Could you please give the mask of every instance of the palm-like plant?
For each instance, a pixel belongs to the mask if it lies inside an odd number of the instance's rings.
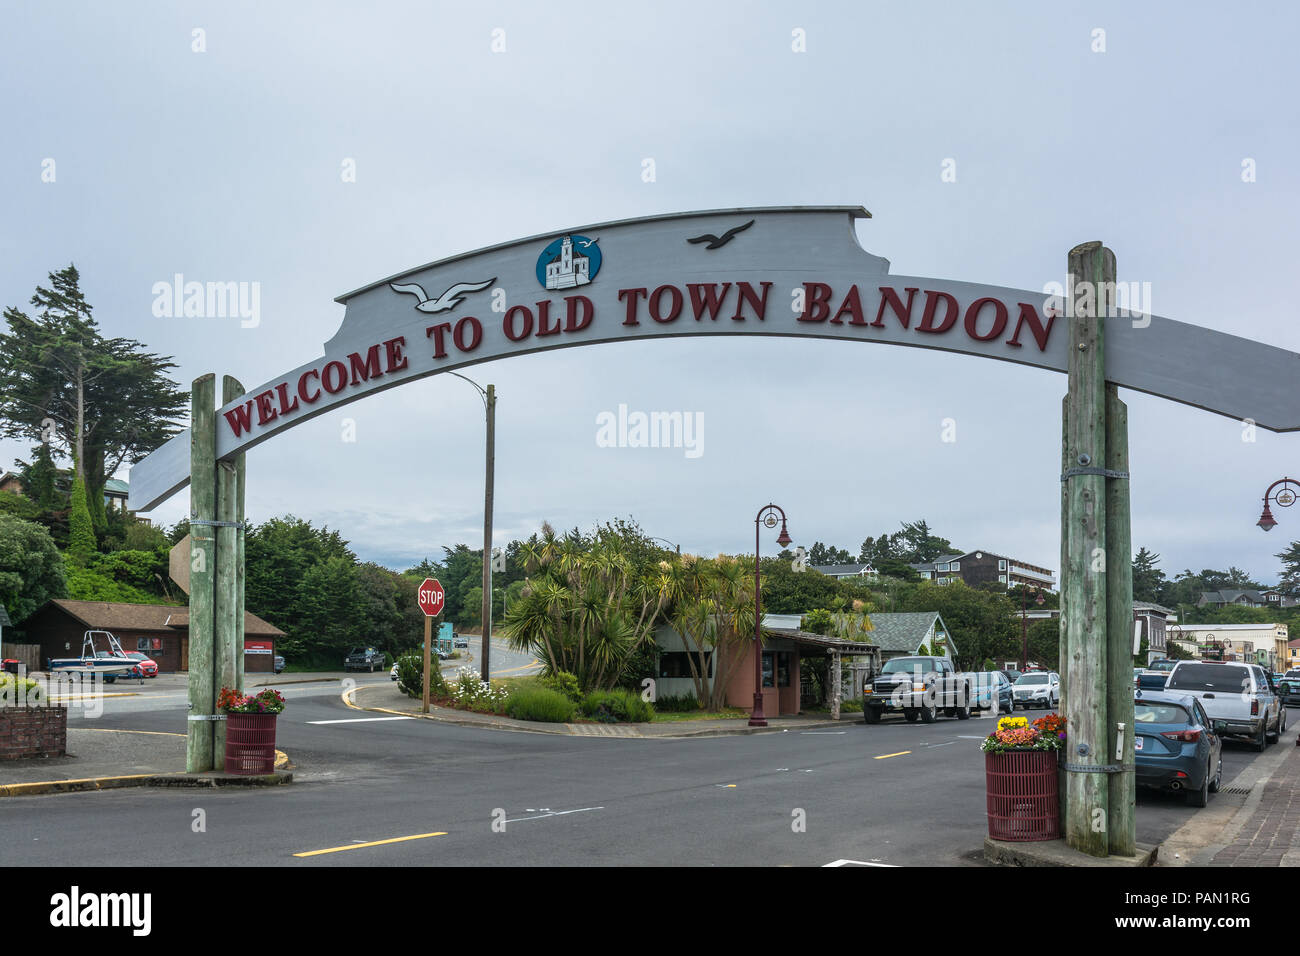
[[[669,618],[671,625],[689,642],[687,658],[698,699],[710,709],[721,709],[725,704],[726,690],[745,656],[748,640],[754,632],[753,566],[744,560],[723,555],[710,561],[687,557],[672,568],[662,579],[665,598],[670,607]],[[713,676],[709,679],[706,653],[713,656]]]
[[[539,539],[524,545],[523,556],[530,578],[519,599],[512,604],[503,622],[503,632],[513,648],[534,652],[548,675],[567,670],[576,676],[583,691],[611,688],[619,680],[633,653],[649,639],[663,602],[657,587],[652,585],[655,573],[642,573],[632,566],[617,534],[604,530],[588,541],[573,533],[559,539],[549,525],[544,525]]]

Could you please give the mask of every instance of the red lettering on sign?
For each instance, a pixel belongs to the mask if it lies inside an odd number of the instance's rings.
[[[364,362],[359,353],[351,353],[348,357],[351,368],[351,384],[356,385],[363,381],[368,381],[371,376],[377,377],[382,374],[380,367],[379,352],[380,345],[375,345],[368,348]]]
[[[445,357],[447,353],[445,349],[443,335],[451,329],[451,322],[445,322],[437,325],[426,327],[426,337],[433,337],[435,344],[435,349],[434,358],[441,358]]]
[[[316,377],[319,381],[319,374],[317,370],[313,369],[308,369],[300,378],[297,387],[298,394],[302,401],[308,404],[316,402],[320,397],[320,389],[317,388],[315,394],[309,397],[307,393],[307,381],[309,377]]]
[[[619,289],[618,294],[619,301],[626,300],[627,304],[626,317],[622,325],[627,326],[635,326],[639,325],[636,315],[638,299],[645,298],[647,294],[647,288]]]
[[[884,328],[883,316],[886,305],[888,304],[905,330],[909,328],[912,307],[914,296],[918,289],[913,287],[904,288],[907,293],[906,307],[904,307],[893,287],[880,287],[881,299],[876,318],[871,325],[878,328]]]
[[[505,335],[511,341],[520,341],[528,337],[532,333],[533,318],[531,310],[524,306],[514,306],[507,311],[504,317],[503,324]],[[523,315],[524,325],[522,331],[515,333],[514,328],[513,318],[517,313]]]
[[[348,369],[341,361],[331,361],[324,368],[321,378],[322,384],[326,392],[334,394],[342,390],[348,384]],[[331,373],[333,373],[334,385],[331,384]]]
[[[236,437],[240,436],[245,431],[251,431],[251,418],[252,400],[223,413]]]
[[[832,290],[830,286],[824,283],[812,283],[804,282],[803,286],[805,294],[805,305],[803,313],[797,317],[799,322],[823,322],[830,316],[829,301]]]
[[[385,371],[389,373],[406,369],[409,363],[403,352],[405,342],[404,337],[397,337],[381,343],[385,346],[387,363]]]
[[[1027,322],[1040,352],[1045,352],[1050,334],[1056,315],[1048,316],[1044,325],[1037,310],[1033,305],[1025,303],[1019,303],[1019,315],[1013,337],[1006,343],[1010,346],[1023,347],[1019,339],[1021,330]]]
[[[549,315],[550,301],[537,302],[537,336],[542,337],[560,333],[562,330],[558,317],[555,321],[554,326],[549,326],[548,323],[550,319]]]
[[[832,324],[842,324],[841,316],[847,312],[852,316],[849,325],[868,325],[864,317],[860,299],[860,294],[857,285],[853,284],[834,317],[830,320]]]
[[[465,316],[457,322],[453,332],[453,337],[457,348],[463,352],[473,351],[481,342],[483,334],[482,324],[474,316]]]
[[[947,293],[927,290],[925,306],[921,322],[916,331],[938,334],[946,332],[952,328],[956,321],[959,313],[959,307],[954,297]],[[934,321],[938,303],[942,300],[945,304],[945,316],[942,322],[936,325]]]
[[[594,307],[590,299],[581,295],[565,297],[566,309],[566,319],[564,329],[565,333],[578,331],[584,329],[590,325],[594,316]],[[581,317],[579,320],[579,311],[581,311]]]
[[[967,310],[964,323],[967,334],[972,338],[979,341],[988,341],[998,337],[1004,332],[1008,318],[1008,311],[1004,303],[997,299],[986,297],[973,301]],[[992,303],[995,308],[993,325],[988,333],[984,335],[978,334],[978,319],[980,310],[986,305]]]
[[[716,321],[720,309],[731,286],[730,282],[722,284],[720,293],[716,292],[719,287],[715,284],[706,284],[688,283],[687,288],[690,297],[695,320],[699,321],[706,311],[710,319]]]
[[[662,285],[654,290],[649,299],[649,309],[652,319],[661,323],[669,323],[675,320],[680,314],[683,304],[683,297],[681,291],[672,285]],[[662,301],[664,293],[670,293],[671,308],[666,316],[663,312]]]
[[[258,425],[266,425],[277,417],[277,413],[273,407],[272,402],[274,395],[274,391],[268,390],[255,396],[254,400],[256,404],[258,413]]]
[[[279,400],[279,411],[280,415],[286,415],[298,409],[300,404],[297,399],[289,395],[287,382],[276,385],[276,389]]]
[[[755,317],[760,321],[764,320],[767,296],[772,282],[761,282],[762,291],[761,296],[756,292],[751,284],[747,282],[741,282],[737,285],[739,296],[736,313],[732,316],[733,320],[743,321],[742,308],[747,302],[754,311]]]

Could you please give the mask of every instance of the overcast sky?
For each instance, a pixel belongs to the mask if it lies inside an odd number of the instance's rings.
[[[1069,248],[1099,238],[1117,253],[1119,279],[1151,283],[1151,312],[1300,351],[1300,272],[1294,268],[1300,181],[1294,8],[1208,4],[665,3],[625,5],[229,3],[27,4],[0,14],[5,147],[0,153],[0,301],[23,306],[48,273],[74,261],[106,335],[134,337],[176,360],[182,383],[207,372],[233,374],[250,387],[316,358],[343,318],[335,296],[416,265],[507,240],[621,218],[734,206],[863,204],[874,216],[858,225],[862,247],[891,261],[891,272],[1035,289],[1062,278]],[[648,531],[701,554],[750,549],[755,511],[771,499],[785,508],[796,544],[833,543],[855,553],[862,539],[921,517],[960,548],[989,550],[1059,569],[1060,374],[935,351],[817,340],[698,337],[559,350],[472,367],[471,378],[498,386],[495,544],[529,535],[544,519],[561,528],[631,515]],[[297,427],[248,453],[247,513],[255,522],[290,513],[341,531],[361,557],[401,568],[458,542],[481,547],[484,421],[481,400],[467,383],[443,374],[383,393]],[[1255,526],[1266,485],[1300,466],[1300,436],[1262,432],[1245,442],[1240,422],[1129,392],[1134,544],[1161,553],[1166,572],[1236,565],[1269,582],[1277,575],[1275,553],[1300,535],[1300,512],[1276,511],[1280,526],[1267,536]],[[187,280],[259,283],[261,319],[154,317],[152,286],[179,273]],[[702,413],[703,451],[598,447],[596,417],[618,409]],[[168,525],[189,512],[183,491],[150,515]],[[24,443],[0,442],[0,466],[29,453]],[[943,419],[955,419],[957,441],[943,442]],[[356,442],[344,442],[343,417],[355,420]]]

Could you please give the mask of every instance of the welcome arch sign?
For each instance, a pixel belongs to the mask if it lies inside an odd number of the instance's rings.
[[[870,214],[859,205],[711,210],[593,224],[513,241],[407,270],[337,297],[345,309],[342,324],[316,357],[248,391],[227,375],[218,409],[213,375],[194,381],[192,425],[131,469],[130,508],[146,512],[190,483],[192,520],[191,660],[212,660],[211,671],[191,670],[190,770],[209,769],[222,734],[212,718],[212,675],[235,682],[241,678],[243,452],[294,426],[385,389],[465,366],[558,348],[695,336],[792,336],[937,349],[1067,373],[1062,456],[1062,671],[1071,749],[1067,751],[1066,836],[1072,845],[1094,854],[1133,852],[1132,700],[1128,688],[1131,598],[1126,411],[1116,389],[1129,388],[1279,431],[1300,430],[1300,391],[1275,385],[1296,381],[1300,354],[1155,315],[1117,315],[1114,255],[1096,242],[1069,252],[1066,283],[1056,293],[890,273],[889,261],[860,247],[854,223]],[[1098,807],[1108,823],[1099,833],[1095,824]]]

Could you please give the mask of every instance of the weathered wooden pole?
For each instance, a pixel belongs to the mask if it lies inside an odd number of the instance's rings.
[[[213,616],[213,634],[214,688],[241,689],[243,672],[242,569],[239,548],[242,532],[238,527],[242,510],[240,470],[241,460],[216,462],[216,519],[215,536],[216,548]],[[219,721],[214,724],[213,743],[213,767],[223,770],[226,733],[225,721]],[[245,393],[241,384],[230,375],[223,378],[223,404],[238,398]]]
[[[1111,854],[1130,856],[1136,853],[1135,827],[1134,700],[1132,684],[1132,641],[1133,637],[1132,556],[1127,406],[1119,399],[1117,386],[1106,384],[1106,469],[1113,474],[1107,478],[1106,516],[1107,568],[1107,707],[1111,746],[1108,762],[1119,765],[1121,772],[1108,774],[1109,850]]]
[[[186,768],[191,774],[213,769],[214,741],[214,579],[216,551],[213,523],[216,513],[215,437],[215,375],[208,374],[193,380],[191,398],[191,483],[191,564],[189,610],[189,654],[188,665],[189,717],[187,731]]]
[[[1069,358],[1066,427],[1065,512],[1062,579],[1062,631],[1068,651],[1066,701],[1067,747],[1062,756],[1066,771],[1066,841],[1069,846],[1095,856],[1107,855],[1108,779],[1102,768],[1110,762],[1106,685],[1107,670],[1106,481],[1106,420],[1103,318],[1113,297],[1114,256],[1098,241],[1072,248],[1067,259],[1070,282]]]

